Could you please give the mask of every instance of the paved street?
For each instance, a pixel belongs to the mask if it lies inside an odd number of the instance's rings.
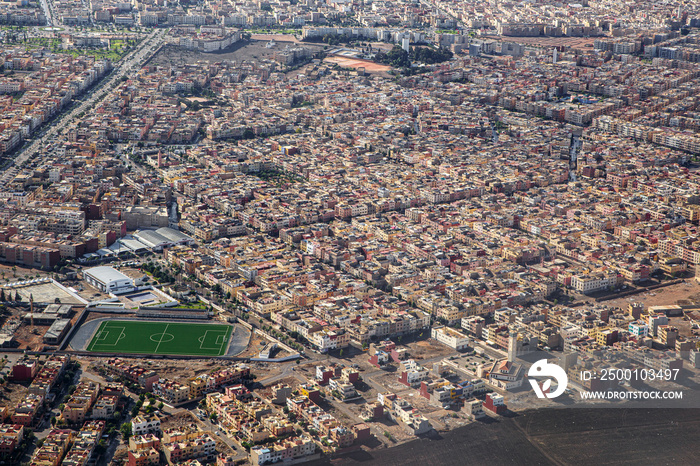
[[[130,76],[132,71],[138,68],[155,53],[162,44],[169,29],[156,29],[143,39],[137,48],[133,50],[120,61],[109,75],[103,79],[92,89],[87,92],[87,98],[73,108],[70,112],[59,115],[49,127],[39,131],[31,142],[18,150],[14,159],[8,159],[0,167],[5,172],[0,179],[0,187],[4,186],[14,178],[23,164],[32,160],[43,147],[45,143],[49,142],[71,123],[80,115],[86,113],[98,105],[118,83],[123,76]]]
[[[207,430],[212,432],[216,436],[224,443],[230,447],[235,452],[234,456],[234,460],[244,459],[247,458],[247,453],[239,443],[224,434],[220,432],[219,427],[212,423],[210,419],[204,418],[203,420],[199,420],[199,423],[203,425],[203,430]]]
[[[292,376],[299,378],[299,375],[295,371],[295,367],[297,367],[295,363],[286,363],[284,366],[283,371],[279,374],[262,379],[256,381],[265,386],[272,385],[281,380],[287,377]]]
[[[52,4],[47,0],[40,0],[41,7],[46,17],[47,27],[51,27],[54,25]]]

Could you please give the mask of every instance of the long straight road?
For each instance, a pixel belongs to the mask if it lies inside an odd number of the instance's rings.
[[[158,29],[153,31],[141,41],[138,47],[133,50],[120,61],[109,76],[103,79],[90,91],[87,99],[67,113],[57,116],[55,124],[47,129],[39,131],[34,140],[29,144],[19,149],[15,158],[7,161],[0,168],[5,171],[0,180],[0,187],[4,186],[16,176],[18,170],[12,166],[18,167],[35,157],[42,148],[45,141],[50,140],[61,132],[64,128],[75,120],[77,116],[85,113],[106,98],[111,90],[115,88],[121,78],[126,76],[136,68],[141,66],[144,62],[154,55],[162,44],[169,29]]]
[[[53,17],[52,6],[49,2],[49,0],[41,0],[40,3],[42,9],[46,18],[47,26],[51,28],[54,24]]]

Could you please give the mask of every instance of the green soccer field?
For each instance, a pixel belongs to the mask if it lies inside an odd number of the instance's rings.
[[[86,349],[92,352],[179,355],[206,356],[220,356],[226,353],[232,330],[230,325],[168,322],[130,321],[109,320],[102,323],[99,327]]]

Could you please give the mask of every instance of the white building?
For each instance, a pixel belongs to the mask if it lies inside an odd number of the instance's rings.
[[[574,325],[568,325],[560,327],[560,334],[563,340],[567,340],[581,337],[584,333],[580,326]]]
[[[409,386],[413,386],[418,384],[422,381],[429,379],[429,371],[418,364],[415,360],[409,359],[401,363],[402,371],[400,375],[399,381]]]
[[[121,293],[134,290],[134,280],[110,266],[101,266],[88,269],[83,272],[84,279],[90,284],[100,290],[106,293]]]
[[[431,337],[439,342],[456,350],[462,350],[467,348],[471,339],[462,333],[448,327],[435,327],[431,329]]]
[[[620,280],[616,274],[612,273],[605,274],[599,273],[601,274],[579,275],[573,276],[571,282],[571,286],[579,292],[586,294],[608,289],[617,285]]]
[[[494,386],[506,390],[511,390],[522,386],[524,372],[521,365],[507,360],[499,360],[494,363],[490,371],[489,378],[489,383]]]
[[[354,387],[351,383],[345,383],[338,379],[329,379],[329,388],[332,390],[337,391],[343,401],[358,396],[358,393]]]
[[[161,430],[161,422],[159,418],[153,415],[147,416],[138,415],[131,420],[132,428],[132,435],[142,435],[150,433],[156,434],[160,434]]]

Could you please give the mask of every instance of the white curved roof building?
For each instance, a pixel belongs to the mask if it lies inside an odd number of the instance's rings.
[[[107,266],[101,266],[88,269],[83,272],[84,278],[89,284],[106,293],[122,293],[134,290],[134,280],[114,268]]]

